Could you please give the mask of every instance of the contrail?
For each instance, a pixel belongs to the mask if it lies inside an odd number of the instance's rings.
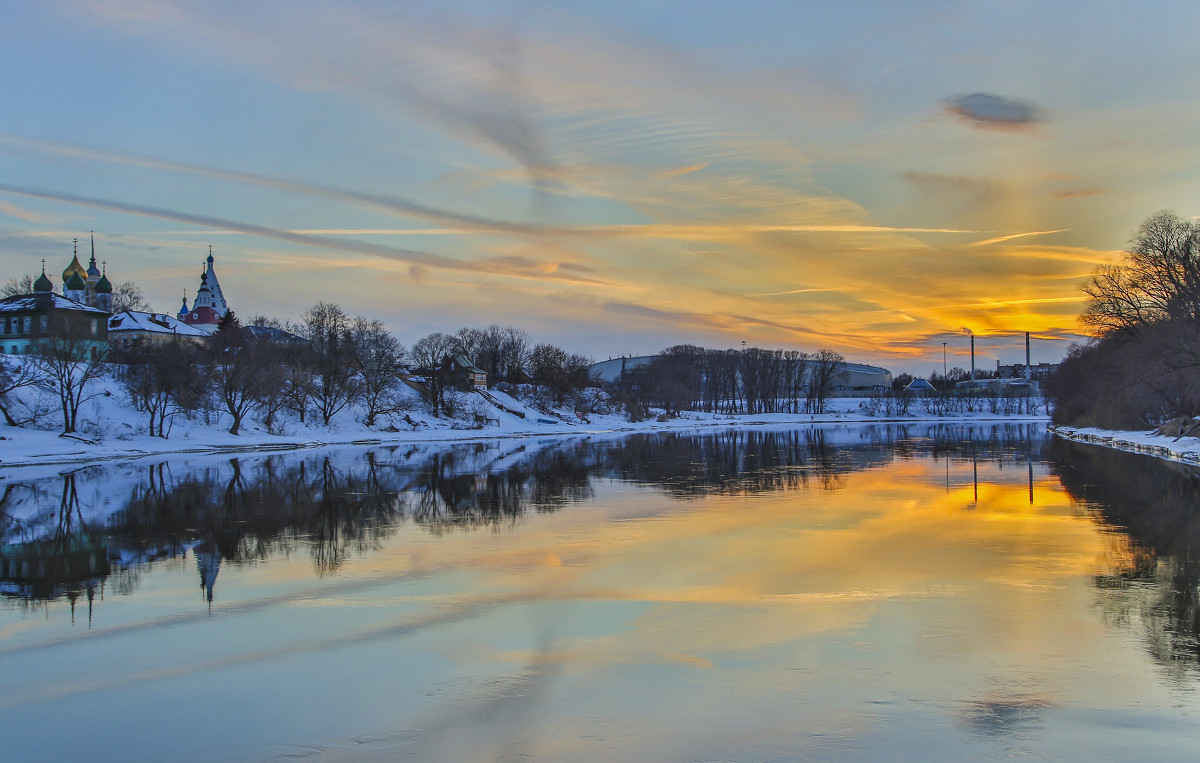
[[[753,298],[760,297],[766,297],[787,295],[803,293],[843,291],[846,287],[830,287],[828,288],[804,288],[770,293],[752,294],[745,295],[743,296]]]
[[[475,272],[529,279],[597,283],[604,283],[597,280],[559,276],[542,271],[533,273],[507,268],[488,267],[479,263],[465,262],[424,252],[369,243],[350,239],[305,235],[268,227],[221,218],[52,191],[0,184],[0,192],[73,204],[146,217],[169,220],[209,228],[227,230],[324,249],[353,252],[420,265],[459,271]]]
[[[1040,236],[1069,231],[1071,229],[1058,229],[1054,230],[1026,232],[1019,233],[973,242],[968,246],[983,246],[1029,236]]]

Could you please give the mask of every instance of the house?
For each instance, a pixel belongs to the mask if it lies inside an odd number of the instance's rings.
[[[48,279],[43,275],[36,284],[34,293],[11,296],[0,300],[0,354],[30,354],[38,342],[56,337],[75,337],[92,344],[95,351],[107,350],[107,314],[104,310],[83,304],[54,293]]]
[[[473,391],[487,388],[487,373],[476,366],[465,355],[459,354],[453,356],[447,355],[443,360],[441,369],[446,385],[464,391]]]
[[[122,350],[128,350],[140,344],[157,344],[182,338],[195,342],[201,341],[208,336],[208,332],[189,325],[169,315],[136,311],[124,311],[108,317],[108,339],[111,345]]]

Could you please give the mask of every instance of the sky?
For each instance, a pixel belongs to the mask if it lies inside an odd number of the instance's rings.
[[[1200,6],[1181,2],[702,2],[698,0],[406,2],[10,0],[0,7],[0,264],[4,280],[42,268],[59,284],[77,237],[86,263],[91,233],[110,280],[137,282],[156,310],[174,313],[193,296],[210,245],[226,299],[242,319],[258,314],[293,320],[320,299],[383,322],[407,345],[431,332],[500,323],[593,358],[650,354],[675,344],[838,351],[850,360],[920,375],[970,363],[968,334],[975,334],[977,367],[1024,361],[1024,332],[1032,332],[1033,362],[1056,362],[1080,336],[1081,283],[1097,265],[1117,259],[1140,221],[1160,209],[1200,215],[1200,46],[1194,44]]]

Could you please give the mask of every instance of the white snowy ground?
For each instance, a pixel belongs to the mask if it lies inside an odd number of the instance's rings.
[[[1049,426],[1050,431],[1057,435],[1066,439],[1150,455],[1165,459],[1200,465],[1200,438],[1192,437],[1176,437],[1156,434],[1151,430],[1142,432],[1134,431],[1118,431],[1095,428],[1081,428],[1062,426]]]
[[[506,407],[527,413],[524,419],[497,408],[477,394],[466,394],[464,407],[488,419],[486,427],[475,428],[465,420],[438,419],[425,412],[410,389],[411,410],[395,416],[382,417],[372,429],[363,424],[360,410],[348,409],[336,415],[328,428],[310,418],[302,425],[294,415],[283,414],[282,423],[272,434],[254,416],[244,419],[240,435],[229,435],[230,418],[223,414],[209,422],[178,415],[171,420],[168,439],[147,435],[147,416],[134,409],[119,382],[106,378],[95,389],[100,393],[81,407],[76,436],[61,436],[61,413],[52,407],[35,426],[9,427],[0,424],[0,467],[132,458],[153,454],[251,451],[316,447],[324,445],[473,440],[516,437],[689,429],[701,427],[834,422],[924,421],[940,419],[926,415],[919,403],[902,419],[866,416],[860,409],[861,399],[837,399],[830,402],[829,413],[817,416],[782,414],[742,415],[691,413],[663,422],[651,420],[631,424],[623,415],[589,415],[586,422],[566,410],[548,416],[497,390],[489,392]],[[953,420],[1012,420],[1047,421],[1046,416],[1002,417],[980,413],[953,417]],[[33,402],[27,389],[18,392]],[[52,402],[43,397],[43,406]]]

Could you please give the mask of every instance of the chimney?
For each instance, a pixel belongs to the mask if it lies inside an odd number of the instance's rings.
[[[1026,331],[1026,350],[1025,379],[1031,379],[1031,365],[1030,342],[1030,333]]]

